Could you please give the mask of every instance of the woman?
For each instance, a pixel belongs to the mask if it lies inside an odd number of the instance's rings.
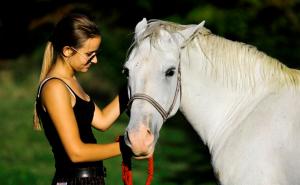
[[[62,19],[56,26],[52,36],[45,49],[44,58],[40,78],[40,83],[37,94],[35,112],[34,127],[38,129],[41,127],[39,123],[41,121],[46,136],[51,146],[54,155],[56,171],[52,183],[54,185],[66,185],[78,184],[90,185],[95,184],[99,185],[104,184],[104,170],[102,160],[121,155],[131,157],[131,150],[125,145],[123,137],[120,137],[118,142],[106,144],[96,144],[96,140],[92,132],[92,127],[104,131],[111,127],[120,114],[124,109],[124,103],[118,103],[129,101],[125,91],[115,98],[102,110],[94,103],[92,99],[82,88],[76,78],[76,73],[81,72],[87,72],[90,66],[97,63],[97,58],[96,54],[99,48],[101,41],[101,37],[98,29],[95,23],[90,20],[87,16],[79,14],[70,14]]]

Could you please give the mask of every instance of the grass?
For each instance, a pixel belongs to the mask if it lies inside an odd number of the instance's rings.
[[[0,115],[1,119],[0,130],[0,184],[11,185],[50,185],[54,170],[54,163],[50,147],[43,133],[32,130],[32,115],[34,98],[36,89],[37,75],[37,68],[33,66],[28,66],[28,58],[22,58],[15,61],[0,65]],[[216,185],[210,163],[210,159],[206,148],[191,127],[182,116],[181,114],[176,114],[178,115],[166,122],[160,133],[160,138],[157,144],[154,157],[155,165],[155,171],[153,180],[153,184],[158,185],[172,185],[176,184],[187,185]],[[129,118],[125,115],[122,115],[112,128],[106,132],[93,131],[99,143],[112,142],[117,136],[123,133]],[[103,161],[107,171],[106,183],[109,185],[121,185],[121,158],[117,157]],[[134,184],[144,184],[147,176],[147,160],[133,160],[133,176]],[[36,59],[32,55],[29,59]]]

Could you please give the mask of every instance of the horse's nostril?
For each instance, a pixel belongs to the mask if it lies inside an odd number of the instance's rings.
[[[147,133],[151,135],[152,133],[150,129],[147,129]]]

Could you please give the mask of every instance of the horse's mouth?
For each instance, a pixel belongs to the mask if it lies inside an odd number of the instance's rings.
[[[149,158],[153,155],[154,151],[154,149],[152,149],[152,146],[149,152],[135,153],[133,150],[133,157],[136,159],[145,159]]]
[[[153,155],[154,151],[155,144],[153,143],[148,147],[143,149],[142,151],[141,149],[137,150],[134,146],[133,147],[130,141],[130,139],[127,134],[127,132],[125,136],[126,140],[125,138],[125,143],[131,148],[133,153],[133,157],[136,159],[143,159],[151,157]]]
[[[153,142],[150,146],[143,148],[136,148],[134,147],[135,146],[129,145],[132,150],[133,154],[133,157],[136,159],[143,159],[148,158],[152,156],[154,152],[155,145]]]

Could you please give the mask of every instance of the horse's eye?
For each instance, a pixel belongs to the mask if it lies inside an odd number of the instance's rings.
[[[125,67],[122,69],[122,72],[125,76],[127,79],[129,76],[129,69]]]
[[[165,77],[170,77],[174,75],[175,73],[175,68],[171,67],[173,68],[168,69],[165,74],[167,76]]]

